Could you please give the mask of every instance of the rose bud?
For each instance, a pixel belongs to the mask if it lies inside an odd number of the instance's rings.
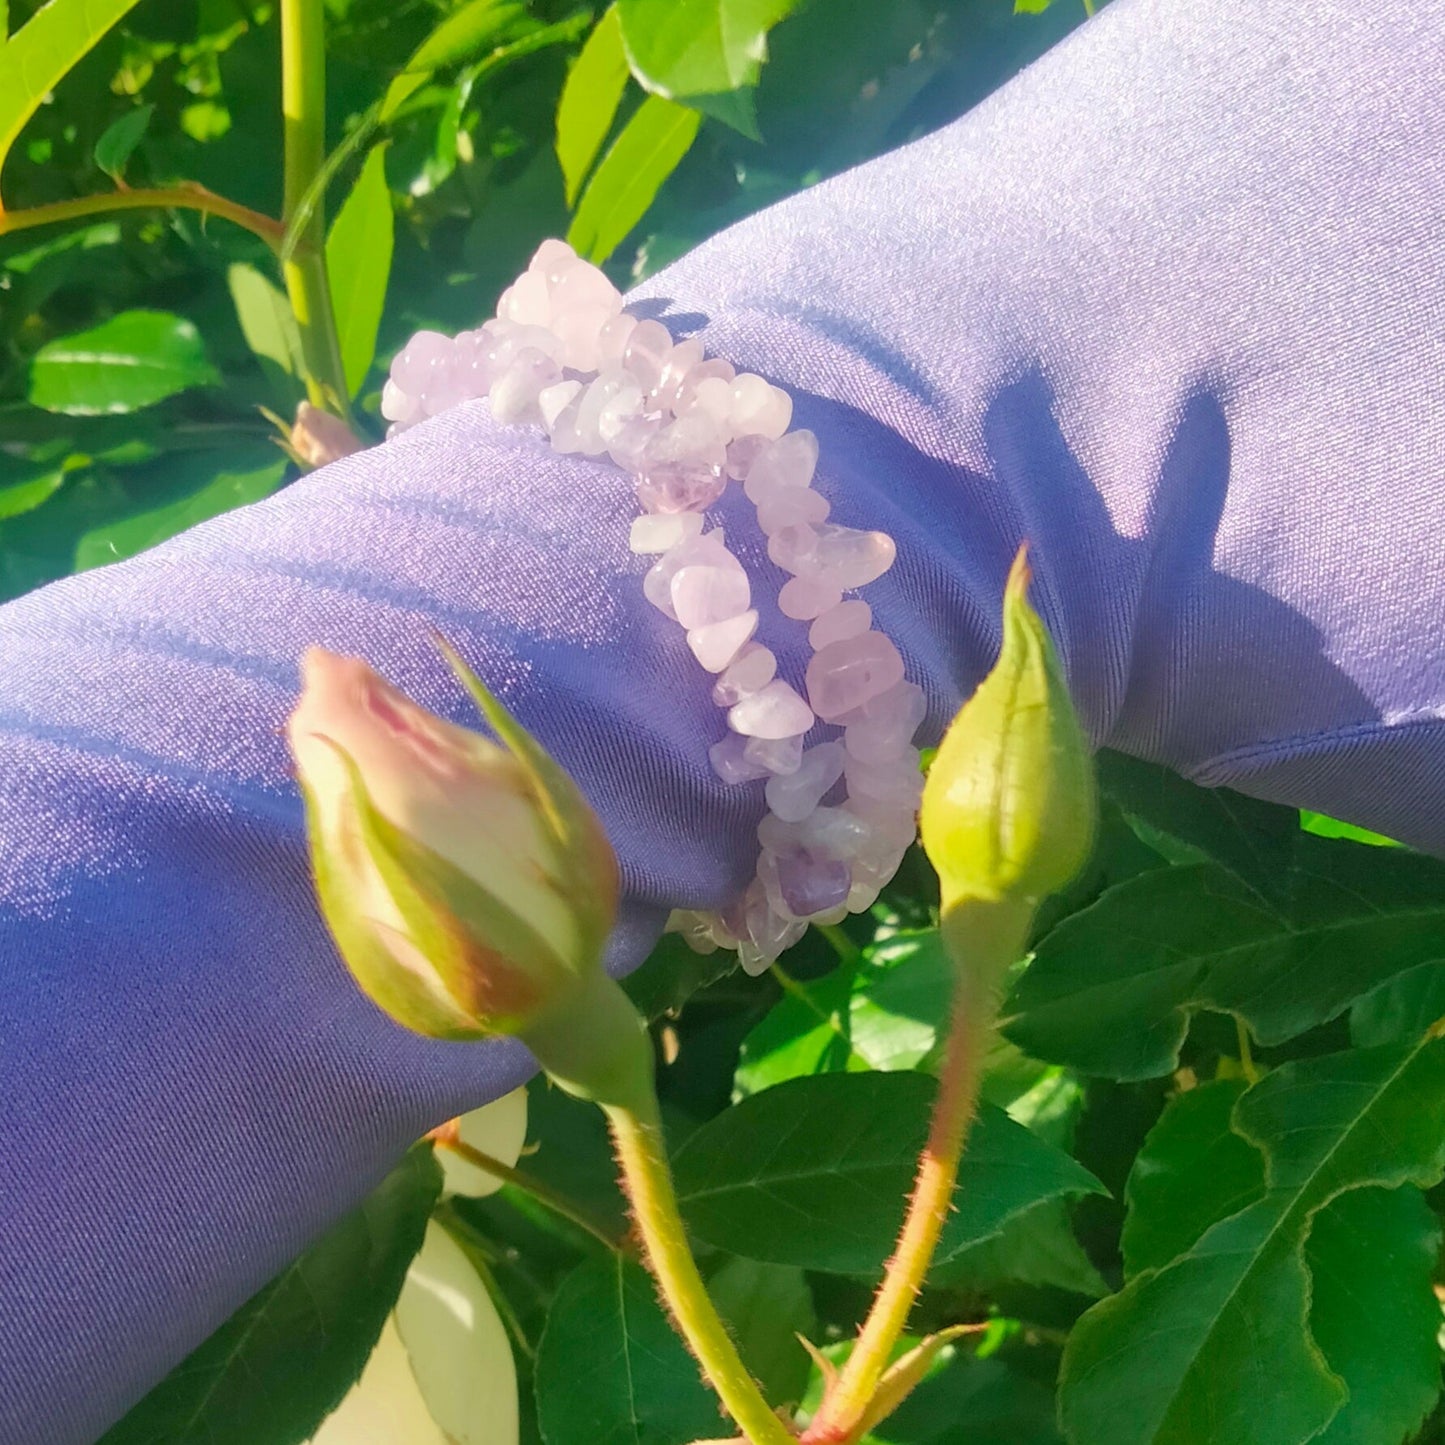
[[[1029,905],[1066,884],[1084,864],[1091,850],[1096,802],[1092,759],[1048,632],[1026,597],[1030,578],[1025,549],[1019,550],[1005,590],[1002,646],[995,666],[955,717],[929,770],[920,810],[921,842],[939,875],[945,912],[965,899],[998,900]]]
[[[446,652],[505,746],[432,715],[388,684],[364,662],[312,648],[303,659],[303,694],[287,728],[307,811],[314,874],[321,909],[349,969],[364,992],[396,1021],[421,1034],[453,1040],[540,1030],[545,1037],[584,1007],[596,1018],[628,1022],[612,991],[627,1002],[600,964],[617,905],[619,872],[602,826],[572,781],[446,648]]]

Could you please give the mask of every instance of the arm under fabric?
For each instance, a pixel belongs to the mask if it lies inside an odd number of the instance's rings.
[[[1445,849],[1445,688],[1438,637],[1445,601],[1437,538],[1444,509],[1440,267],[1431,248],[1445,218],[1445,117],[1434,95],[1445,24],[1401,0],[1370,9],[1123,1],[959,125],[734,227],[645,288],[674,332],[698,326],[708,349],[785,386],[822,445],[817,481],[841,523],[891,531],[900,560],[867,597],[929,695],[935,734],[992,658],[1003,577],[1019,539],[1031,540],[1041,605],[1094,738],[1215,782],[1335,813],[1433,849]],[[751,874],[761,785],[724,789],[706,763],[723,721],[680,634],[645,602],[626,530],[635,509],[622,474],[500,430],[473,404],[130,562],[52,586],[0,611],[0,1440],[62,1445],[89,1440],[365,1189],[416,1133],[516,1082],[526,1061],[508,1047],[435,1045],[403,1034],[354,991],[314,911],[282,729],[306,645],[362,654],[418,700],[462,721],[469,711],[428,640],[438,627],[581,780],[619,847],[630,902],[613,961],[635,964],[670,906],[717,907]],[[765,609],[761,634],[797,679],[805,629]],[[725,502],[729,541],[757,577],[771,576],[757,529]]]

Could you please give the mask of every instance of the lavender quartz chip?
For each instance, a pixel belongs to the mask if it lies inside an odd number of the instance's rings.
[[[798,849],[780,855],[777,860],[777,873],[779,888],[784,904],[795,917],[804,918],[828,911],[846,902],[852,882],[850,866],[845,862],[820,856]]]

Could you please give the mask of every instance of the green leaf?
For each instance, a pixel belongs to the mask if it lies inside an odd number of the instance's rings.
[[[786,1080],[818,1074],[867,1070],[867,1062],[853,1051],[850,1028],[850,1004],[853,980],[847,970],[838,969],[787,994],[747,1033],[740,1047],[739,1063],[734,1076],[734,1098],[741,1098],[760,1093]]]
[[[794,1404],[800,1399],[809,1374],[810,1361],[797,1336],[811,1337],[817,1324],[811,1291],[802,1269],[741,1258],[731,1258],[707,1280],[708,1293],[738,1347],[740,1356],[772,1405]]]
[[[199,333],[193,322],[167,312],[133,310],[120,313],[95,328],[51,341],[36,353],[30,363],[29,400],[47,411],[76,415],[116,414],[138,410],[188,388],[219,383],[219,375],[209,362]]]
[[[1264,1044],[1277,1044],[1338,1016],[1352,1001],[1391,978],[1440,956],[1445,948],[1445,871],[1438,862],[1405,852],[1310,840],[1322,849],[1294,868],[1289,907],[1276,907],[1231,873],[1209,862],[1145,872],[1105,892],[1095,904],[1065,920],[1039,943],[1005,1010],[1007,1035],[1032,1055],[1114,1079],[1141,1080],[1173,1070],[1193,1012],[1203,1008],[1237,1014]]]
[[[849,1012],[852,1048],[873,1070],[892,1071],[921,1067],[940,1045],[951,1005],[954,971],[936,927],[925,930],[899,933],[864,950],[865,966],[855,978]]]
[[[1377,1441],[1411,1439],[1440,1394],[1439,1309],[1432,1282],[1440,1243],[1440,1225],[1418,1188],[1360,1189],[1341,1195],[1316,1215],[1304,1252],[1311,1279],[1310,1329],[1331,1368],[1345,1380],[1349,1401],[1312,1445],[1377,1445]]]
[[[952,1362],[943,1370],[924,1381],[894,1414],[872,1429],[862,1445],[969,1445],[1059,1445],[1053,1390],[997,1359],[978,1359],[958,1350]]]
[[[1428,1291],[1432,1246],[1419,1227],[1408,1227],[1397,1260],[1362,1266],[1353,1252],[1395,1243],[1350,1231],[1361,1205],[1348,1206],[1307,1250],[1316,1217],[1351,1191],[1432,1186],[1445,1168],[1445,1041],[1341,1053],[1285,1065],[1238,1099],[1229,1127],[1264,1156],[1266,1185],[1259,1200],[1207,1227],[1186,1252],[1162,1267],[1145,1268],[1117,1295],[1092,1308],[1076,1325],[1065,1352],[1060,1416],[1075,1445],[1267,1445],[1312,1439],[1339,1416],[1340,1439],[1401,1439],[1423,1416],[1439,1387],[1439,1357],[1421,1348],[1420,1332],[1433,1341],[1439,1309],[1426,1321],[1419,1299]],[[1382,1351],[1403,1352],[1393,1392],[1371,1387],[1371,1375],[1390,1370],[1389,1360],[1360,1338],[1345,1353],[1328,1353],[1359,1307]],[[1173,1150],[1153,1140],[1154,1166],[1181,1152],[1196,1187],[1212,1187],[1193,1167],[1203,1152],[1180,1131]],[[1338,1289],[1312,1310],[1312,1270],[1327,1261],[1338,1276]],[[1400,1282],[1408,1277],[1409,1322],[1388,1321]],[[1172,1247],[1164,1241],[1144,1250],[1144,1258]],[[1176,1180],[1175,1196],[1190,1186]]]
[[[1430,1286],[1438,1229],[1417,1188],[1406,1186],[1391,1190],[1359,1189],[1340,1195],[1313,1216],[1304,1254],[1310,1278],[1309,1329],[1329,1365],[1349,1387],[1349,1401],[1318,1440],[1340,1445],[1405,1438],[1429,1407],[1439,1380],[1434,1337],[1439,1315]],[[1150,1134],[1133,1167],[1127,1190],[1129,1212],[1122,1240],[1127,1276],[1163,1268],[1194,1246],[1210,1227],[1257,1202],[1266,1192],[1265,1158],[1259,1147],[1231,1129],[1231,1116],[1246,1087],[1242,1080],[1217,1081],[1176,1096]]]
[[[615,4],[604,13],[572,66],[558,102],[556,117],[556,151],[564,178],[567,205],[572,207],[584,180],[613,123],[628,77],[628,64],[623,48],[619,15]]]
[[[1096,1299],[1108,1293],[1108,1287],[1074,1235],[1067,1200],[1051,1199],[1035,1204],[1007,1221],[999,1233],[970,1247],[936,1269],[930,1281],[934,1285],[986,1292],[1006,1283],[1060,1289]]]
[[[284,293],[256,268],[248,263],[238,262],[227,268],[227,282],[243,335],[251,351],[264,362],[272,364],[286,376],[295,377],[302,375],[302,358],[299,331],[289,302]]]
[[[692,949],[679,933],[665,933],[641,966],[622,980],[623,988],[641,1015],[650,1022],[664,1015],[677,1012],[699,990],[721,979],[736,968],[736,954],[720,949],[703,955]]]
[[[1302,810],[1300,814],[1300,826],[1307,832],[1323,837],[1345,839],[1374,846],[1387,847],[1402,847],[1400,843],[1382,834],[1315,812]]]
[[[767,53],[767,32],[795,8],[799,0],[618,0],[623,42],[634,75],[643,86],[659,96],[677,99],[719,95],[755,85]]]
[[[1298,816],[1293,810],[1256,800],[1223,788],[1204,788],[1191,784],[1166,768],[1104,749],[1096,757],[1100,790],[1115,802],[1142,838],[1176,862],[1211,858],[1257,891],[1273,897],[1280,889],[1298,843]],[[1170,840],[1185,847],[1181,850],[1167,846]]]
[[[1392,1042],[1407,1042],[1420,1037],[1445,1016],[1445,959],[1425,963],[1400,975],[1359,999],[1350,1012],[1350,1035],[1355,1047],[1367,1047]]]
[[[440,1172],[427,1147],[414,1148],[359,1208],[347,1216],[242,1307],[104,1436],[101,1445],[230,1445],[292,1445],[307,1440],[359,1376],[400,1291],[407,1270],[419,1247],[440,1186]]]
[[[326,242],[326,263],[347,387],[351,397],[357,395],[371,367],[389,279],[394,244],[394,214],[385,174],[385,144],[372,148],[351,191],[333,221]]]
[[[748,1098],[704,1124],[678,1149],[675,1165],[679,1202],[689,1228],[706,1242],[745,1257],[841,1273],[877,1275],[894,1239],[926,1136],[936,1082],[916,1073],[825,1074],[791,1080]],[[940,1263],[973,1243],[997,1233],[1010,1218],[1043,1199],[1104,1190],[1097,1180],[1066,1154],[1041,1141],[998,1109],[983,1107],[974,1126],[960,1172],[954,1208],[938,1251]]]
[[[567,238],[580,255],[599,264],[607,259],[647,211],[660,188],[684,156],[695,138],[701,118],[697,111],[656,96],[649,96],[623,129],[592,176],[571,223]]]
[[[410,96],[425,85],[435,71],[468,59],[487,45],[495,44],[519,24],[528,20],[526,7],[515,0],[470,0],[441,21],[409,58],[402,72],[391,83],[382,102],[379,117],[383,122],[392,118]]]
[[[90,529],[78,541],[73,563],[77,572],[130,557],[197,524],[271,494],[281,484],[288,462],[271,447],[261,446],[228,455],[219,471],[216,453],[194,454],[178,459],[171,466],[167,489],[174,493],[171,500]],[[186,487],[186,478],[198,478],[193,490]]]
[[[129,111],[109,126],[96,143],[94,157],[98,167],[112,177],[119,184],[122,180],[126,164],[148,127],[155,108],[154,104],[146,104]]]
[[[723,1432],[717,1405],[702,1383],[695,1363],[660,1309],[652,1281],[638,1264],[615,1254],[586,1263],[565,1279],[551,1307],[536,1358],[535,1385],[539,1426],[545,1445],[679,1445]]]
[[[25,480],[0,486],[0,521],[22,515],[40,506],[52,496],[64,482],[66,475],[66,468],[55,468],[41,473]]]
[[[0,168],[24,125],[51,90],[134,4],[137,0],[50,0],[0,46]]]
[[[1243,1080],[1218,1080],[1180,1094],[1169,1104],[1136,1158],[1125,1190],[1128,1213],[1121,1241],[1126,1277],[1165,1266],[1192,1247],[1210,1226],[1256,1202],[1265,1192],[1264,1162],[1259,1149],[1229,1127],[1233,1110],[1247,1086]]]
[[[936,928],[898,934],[865,950],[862,965],[854,972],[840,968],[820,979],[797,985],[743,1039],[734,1093],[739,1098],[765,1089],[786,1079],[824,1072],[893,1071],[920,1067],[935,1050],[949,1009],[953,973]]]

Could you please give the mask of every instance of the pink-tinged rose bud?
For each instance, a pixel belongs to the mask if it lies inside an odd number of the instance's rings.
[[[522,1031],[576,992],[580,980],[601,975],[600,958],[615,913],[618,887],[616,862],[601,826],[570,779],[488,695],[487,715],[507,747],[430,714],[385,682],[365,662],[312,648],[303,659],[303,693],[287,729],[307,807],[318,898],[342,955],[363,990],[399,1023],[433,1037],[470,1038]]]

